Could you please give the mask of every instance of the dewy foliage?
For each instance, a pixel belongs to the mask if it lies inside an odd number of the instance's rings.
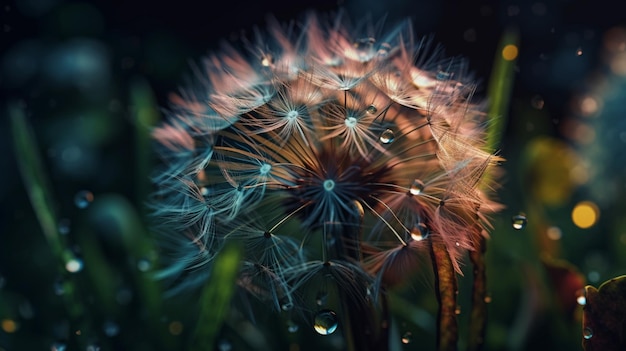
[[[617,351],[626,349],[626,276],[619,276],[603,283],[598,289],[592,286],[585,286],[585,294],[586,302],[583,312],[583,340],[582,344],[586,351]]]
[[[356,314],[366,328],[381,328],[389,322],[367,311],[385,308],[384,290],[406,281],[411,274],[430,268],[429,241],[436,242],[449,261],[451,272],[460,272],[460,261],[466,252],[477,249],[488,228],[487,216],[499,207],[490,200],[490,186],[484,177],[500,159],[485,148],[485,124],[487,117],[481,105],[471,101],[475,87],[462,59],[441,58],[441,51],[426,38],[415,40],[408,20],[385,34],[381,32],[382,24],[362,23],[352,28],[341,15],[325,19],[310,14],[302,24],[271,25],[267,36],[261,34],[242,51],[226,44],[222,52],[209,55],[197,70],[196,80],[172,99],[166,122],[152,131],[164,166],[154,174],[155,192],[151,202],[154,228],[160,235],[164,256],[170,258],[160,276],[172,283],[172,293],[201,285],[209,279],[215,259],[227,242],[236,242],[244,248],[237,283],[241,296],[256,297],[296,320],[310,321],[319,308],[328,308]],[[331,297],[327,307],[316,300],[320,293],[339,296],[341,301],[350,301],[349,308]]]

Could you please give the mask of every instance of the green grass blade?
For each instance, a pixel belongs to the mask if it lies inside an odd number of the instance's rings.
[[[494,66],[492,71],[488,88],[488,98],[490,102],[490,108],[488,112],[488,122],[486,148],[488,152],[492,152],[498,148],[505,130],[514,78],[514,71],[519,51],[519,38],[516,30],[508,28],[502,36],[494,60]],[[472,307],[470,314],[471,322],[469,330],[468,351],[481,351],[485,342],[487,323],[487,298],[485,253],[487,241],[482,237],[475,251],[470,252],[470,259],[473,266]],[[490,174],[486,172],[485,179],[482,184],[486,187],[490,186]],[[511,50],[515,50],[515,55],[510,54]],[[509,50],[507,55],[504,54],[505,50]]]
[[[235,244],[231,244],[226,246],[216,258],[212,271],[211,278],[207,283],[203,289],[200,302],[200,314],[193,337],[191,347],[191,351],[213,351],[218,334],[227,315],[232,297],[235,291],[235,284],[239,269],[241,255],[241,251],[239,246]]]
[[[8,114],[10,118],[14,149],[15,155],[25,188],[41,229],[54,256],[58,259],[57,268],[63,282],[63,301],[69,317],[77,330],[85,330],[83,315],[85,310],[83,302],[80,298],[76,288],[75,277],[66,270],[67,264],[77,259],[62,237],[59,232],[58,221],[54,206],[55,202],[53,198],[46,171],[40,158],[34,132],[27,120],[23,110],[15,103],[8,105]]]
[[[150,190],[150,175],[153,165],[152,141],[151,132],[153,127],[159,121],[160,117],[155,97],[147,82],[140,78],[136,78],[132,83],[130,92],[133,111],[136,134],[135,135],[135,152],[136,160],[135,185],[137,201],[138,204],[143,204]]]
[[[513,84],[517,56],[505,58],[502,51],[511,44],[519,51],[519,38],[516,29],[509,28],[504,33],[501,38],[494,60],[494,65],[492,70],[487,92],[489,103],[488,117],[489,123],[487,130],[487,140],[486,147],[489,151],[497,149],[505,129]]]

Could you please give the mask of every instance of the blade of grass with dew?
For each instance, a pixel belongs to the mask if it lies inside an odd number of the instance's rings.
[[[239,270],[241,255],[241,248],[236,243],[231,243],[224,247],[220,253],[216,258],[212,270],[211,277],[203,289],[199,303],[200,303],[199,317],[192,337],[191,346],[191,351],[213,351],[218,334],[227,315],[232,297],[235,291],[236,280]]]
[[[16,102],[8,105],[8,113],[11,123],[14,151],[24,185],[37,219],[54,257],[58,259],[58,270],[63,282],[62,287],[64,292],[62,296],[66,310],[75,330],[84,330],[84,321],[82,317],[85,311],[84,305],[77,293],[74,278],[66,269],[67,265],[78,261],[60,234],[58,228],[58,221],[53,204],[55,204],[43,164],[38,153],[38,148],[33,130],[29,124],[22,108]]]
[[[160,115],[158,112],[155,98],[149,85],[143,78],[135,78],[131,85],[131,99],[133,108],[135,128],[135,155],[136,159],[135,182],[136,195],[138,204],[143,204],[150,190],[150,179],[149,175],[153,166],[152,162],[151,129],[160,119]]]
[[[137,210],[129,200],[118,194],[102,194],[90,207],[90,221],[92,225],[98,225],[105,222],[113,227],[116,233],[107,233],[111,236],[119,236],[122,244],[131,264],[130,270],[135,288],[139,295],[139,299],[145,311],[149,326],[161,338],[160,342],[169,345],[172,341],[166,338],[170,335],[163,330],[164,326],[159,321],[162,315],[162,290],[153,274],[156,263],[156,251]]]
[[[458,334],[458,325],[456,312],[457,306],[457,297],[458,291],[456,275],[448,249],[442,241],[436,238],[433,238],[429,241],[430,245],[430,250],[435,276],[435,288],[438,304],[437,329],[437,351],[453,351],[457,350]]]
[[[491,153],[498,148],[505,129],[514,78],[514,70],[519,49],[519,43],[518,32],[514,29],[510,28],[505,31],[500,40],[494,60],[494,66],[492,71],[488,88],[488,97],[490,104],[488,115],[487,137],[486,150]],[[471,323],[469,327],[468,351],[481,351],[485,343],[487,319],[487,298],[485,257],[486,247],[486,239],[480,235],[481,239],[476,250],[469,253],[473,267],[472,308],[470,314]],[[482,183],[488,186],[490,179],[486,179]],[[486,178],[491,175],[487,173]]]

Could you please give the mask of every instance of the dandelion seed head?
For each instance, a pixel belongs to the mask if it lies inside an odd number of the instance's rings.
[[[277,311],[307,310],[306,303],[316,304],[306,289],[319,284],[362,301],[386,286],[397,284],[428,266],[428,241],[435,238],[445,244],[458,272],[464,252],[474,249],[479,237],[487,235],[488,216],[500,208],[485,190],[494,185],[484,179],[502,159],[484,148],[485,104],[472,102],[476,88],[462,59],[444,59],[440,49],[431,47],[430,38],[415,40],[408,20],[385,32],[381,23],[350,27],[341,13],[333,17],[310,14],[302,21],[284,26],[273,21],[267,31],[248,43],[247,53],[228,46],[204,59],[196,71],[196,81],[173,96],[166,121],[152,132],[162,161],[154,176],[155,191],[150,202],[154,226],[169,260],[160,276],[176,285],[174,290],[204,283],[214,259],[226,242],[239,241],[245,249],[238,285],[244,293],[271,303]]]

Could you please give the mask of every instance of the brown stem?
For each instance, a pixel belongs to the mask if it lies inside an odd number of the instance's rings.
[[[457,351],[458,330],[456,310],[457,306],[457,296],[458,292],[456,276],[448,250],[444,243],[438,237],[431,237],[430,244],[431,257],[433,262],[433,268],[435,276],[435,287],[438,304],[437,333],[437,351]]]
[[[470,259],[473,265],[473,273],[472,308],[470,316],[469,334],[468,351],[479,351],[483,349],[486,334],[487,312],[486,269],[485,258],[486,246],[486,242],[485,238],[481,236],[478,248],[470,253]]]

